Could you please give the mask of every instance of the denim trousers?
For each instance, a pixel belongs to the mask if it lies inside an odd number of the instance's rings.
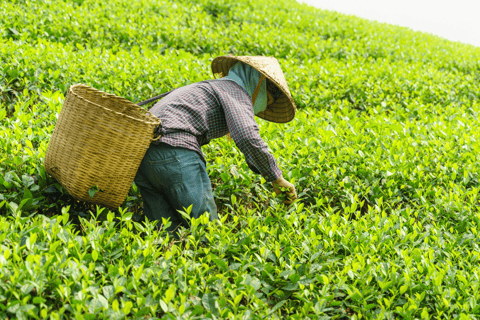
[[[134,180],[139,190],[143,200],[143,208],[145,216],[152,220],[159,220],[158,227],[162,222],[162,218],[170,219],[171,224],[167,231],[173,232],[180,226],[189,227],[185,220],[177,210],[185,211],[192,204],[191,218],[198,218],[206,212],[210,212],[210,221],[217,219],[217,208],[213,197],[211,183],[207,173],[205,164],[199,154],[195,151],[179,147],[174,147],[164,143],[159,144],[151,144],[144,157]]]

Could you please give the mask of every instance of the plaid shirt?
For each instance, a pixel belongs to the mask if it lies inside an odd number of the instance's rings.
[[[172,146],[186,148],[198,152],[205,162],[200,146],[207,144],[212,139],[221,137],[229,133],[239,149],[245,156],[246,162],[252,171],[263,176],[269,182],[278,179],[282,174],[273,155],[268,151],[268,147],[259,134],[259,129],[255,120],[251,98],[245,90],[234,81],[226,79],[219,79],[200,82],[176,89],[154,105],[150,110],[152,114],[158,117],[162,122],[157,131],[161,136],[157,143],[162,142]]]

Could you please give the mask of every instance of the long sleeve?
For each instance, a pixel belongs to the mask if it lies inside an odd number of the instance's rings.
[[[253,107],[249,96],[244,89],[238,86],[238,90],[232,91],[227,95],[224,91],[221,98],[221,104],[223,107],[228,128],[231,136],[237,146],[244,155],[247,163],[253,172],[261,174],[268,182],[273,181],[278,179],[282,174],[273,155],[268,151],[268,147],[259,134],[259,129],[254,117]]]

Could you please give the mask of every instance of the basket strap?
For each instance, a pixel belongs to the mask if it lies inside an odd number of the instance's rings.
[[[170,93],[175,90],[175,89],[170,91],[159,95],[146,100],[136,104],[139,106],[141,106],[151,102],[155,101],[164,97]]]

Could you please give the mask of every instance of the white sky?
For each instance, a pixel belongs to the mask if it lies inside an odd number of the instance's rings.
[[[297,0],[322,9],[331,10],[364,18],[381,22],[408,27],[414,30],[431,33],[453,41],[458,41],[471,44],[480,47],[480,0]]]

